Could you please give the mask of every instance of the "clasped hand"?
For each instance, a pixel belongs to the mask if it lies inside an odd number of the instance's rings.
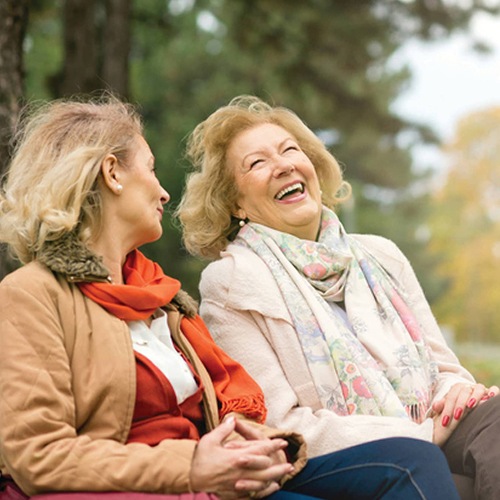
[[[431,415],[434,421],[434,433],[433,442],[439,446],[443,446],[466,414],[489,399],[498,395],[500,391],[498,387],[494,386],[487,388],[482,384],[472,384],[458,383],[453,385],[444,398],[433,403]]]
[[[260,498],[270,495],[279,489],[278,481],[285,475],[293,471],[293,466],[287,462],[283,450],[288,445],[284,439],[269,439],[261,432],[242,421],[230,417],[223,423],[200,439],[193,458],[190,478],[192,489],[196,491],[203,491],[215,493],[223,500],[232,500],[245,497]],[[242,441],[236,441],[224,442],[234,430],[245,439]]]

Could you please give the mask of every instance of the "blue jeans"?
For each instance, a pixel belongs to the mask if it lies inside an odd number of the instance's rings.
[[[428,442],[406,438],[390,438],[360,445],[309,460],[306,466],[300,473],[285,484],[282,490],[269,496],[269,500],[311,500],[311,498],[329,500],[375,500],[379,499],[390,500],[460,500],[444,455],[438,447]]]

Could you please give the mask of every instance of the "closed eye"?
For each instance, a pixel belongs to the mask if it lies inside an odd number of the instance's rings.
[[[292,146],[288,146],[284,151],[285,152],[292,151],[290,150],[297,151],[298,151],[298,147],[294,145],[290,145]]]
[[[258,159],[254,161],[250,164],[250,168],[252,168],[259,164],[259,163],[263,161],[262,159]]]

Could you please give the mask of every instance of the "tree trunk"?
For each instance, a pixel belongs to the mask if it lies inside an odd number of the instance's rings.
[[[128,88],[130,37],[130,22],[131,0],[106,0],[106,20],[103,37],[104,53],[102,71],[102,76],[105,83],[109,89],[124,97],[128,97],[129,90]]]
[[[63,12],[64,36],[64,46],[65,52],[62,79],[57,94],[63,96],[67,96],[78,93],[89,93],[103,86],[98,77],[98,44],[95,8],[95,0],[65,0]]]
[[[4,172],[10,157],[9,145],[13,130],[19,115],[23,94],[23,80],[24,76],[23,57],[23,43],[28,21],[28,12],[29,0],[0,0],[0,176]],[[15,267],[14,263],[7,258],[4,246],[0,246],[0,280]]]

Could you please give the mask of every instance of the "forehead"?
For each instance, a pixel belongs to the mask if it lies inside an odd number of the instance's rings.
[[[281,126],[269,123],[264,123],[243,131],[236,135],[229,145],[228,153],[245,150],[246,154],[254,150],[257,151],[268,146],[273,146],[279,144],[287,139],[294,139],[293,135]]]
[[[134,158],[146,161],[152,159],[153,157],[150,147],[146,140],[140,135],[135,136],[132,144],[130,150]]]

